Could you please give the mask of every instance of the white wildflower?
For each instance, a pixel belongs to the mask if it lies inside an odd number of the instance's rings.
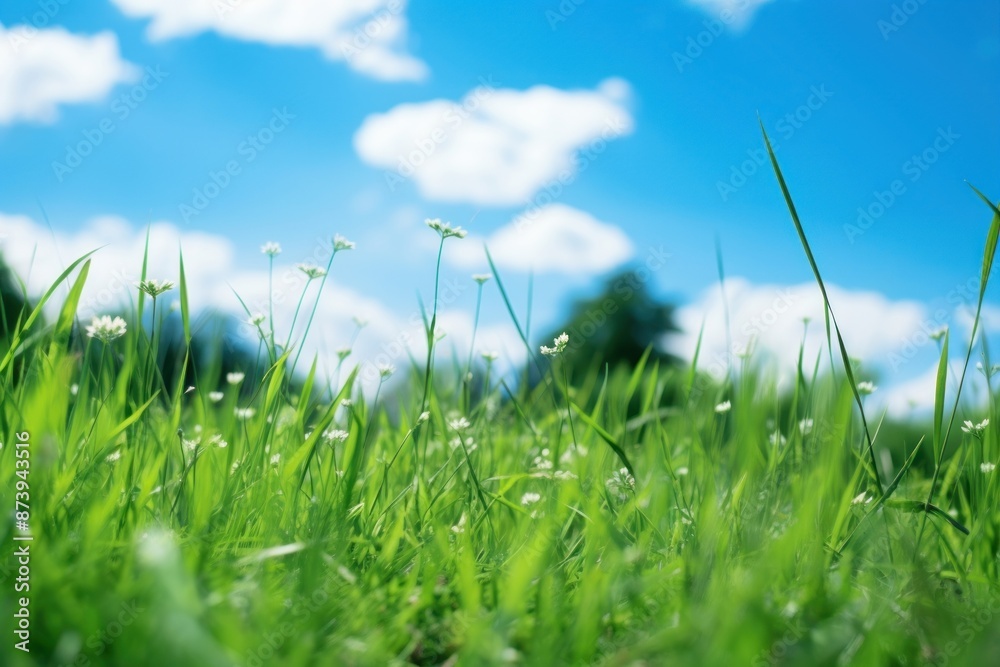
[[[541,346],[540,349],[541,354],[548,356],[558,356],[564,352],[569,342],[569,337],[567,333],[563,332],[553,340],[554,347]]]
[[[304,263],[297,264],[297,268],[310,280],[321,278],[326,275],[326,270],[313,264]]]
[[[453,419],[448,422],[448,426],[452,429],[456,431],[463,431],[467,429],[471,426],[470,422],[464,417],[458,417],[460,418]]]
[[[452,532],[459,534],[464,532],[467,519],[464,511],[457,523],[451,527]]]
[[[272,466],[276,466],[280,463],[281,457],[280,453],[276,453],[270,457],[270,463]]]
[[[980,469],[983,474],[988,474],[993,472],[996,468],[996,464],[992,462],[982,462],[980,465]]]
[[[331,443],[336,442],[343,442],[348,438],[349,434],[347,431],[339,429],[329,429],[323,432],[322,436],[326,441]]]
[[[857,389],[860,395],[864,396],[872,394],[877,391],[878,387],[874,383],[870,381],[864,381],[857,384]]]
[[[541,495],[537,493],[531,492],[527,492],[522,495],[521,501],[520,501],[522,505],[527,506],[534,504],[541,500]]]
[[[122,336],[126,333],[127,327],[126,323],[121,317],[117,317],[112,318],[107,315],[98,317],[94,317],[91,324],[86,327],[87,336],[108,343]]]
[[[452,227],[451,223],[443,222],[439,219],[428,219],[424,222],[428,227],[438,232],[442,239],[446,239],[450,237],[464,238],[467,234],[466,230],[459,226]]]
[[[427,422],[430,418],[430,411],[424,411],[419,415],[417,419],[417,423],[420,424]]]
[[[720,414],[729,412],[732,406],[731,401],[727,400],[715,406],[715,412]]]
[[[278,255],[282,252],[282,248],[278,243],[274,242],[268,242],[261,246],[261,253],[269,256],[274,257]]]
[[[175,283],[168,280],[146,279],[136,283],[136,287],[143,292],[155,299],[160,295],[173,288]]]
[[[396,370],[394,366],[390,364],[386,363],[382,363],[377,366],[378,373],[381,379],[386,379],[390,377]]]
[[[962,431],[978,438],[982,436],[989,424],[989,419],[984,419],[981,423],[976,424],[969,420],[965,421],[962,427]]]
[[[226,380],[228,384],[233,385],[237,385],[241,383],[245,378],[245,374],[241,372],[229,372],[226,376]]]
[[[473,274],[472,277],[473,280],[480,285],[484,284],[486,282],[492,278],[491,274]]]
[[[606,483],[609,491],[614,493],[622,500],[626,499],[629,493],[635,490],[635,479],[626,467],[624,467],[613,473]]]
[[[814,424],[814,420],[810,418],[807,418],[800,421],[798,426],[800,431],[801,435],[806,436],[812,432]]]
[[[860,505],[869,503],[871,501],[871,497],[865,492],[862,492],[852,499],[851,504],[854,505]]]
[[[224,393],[220,391],[212,391],[208,393],[208,397],[211,402],[216,403],[222,401],[224,397]]]
[[[240,408],[238,407],[234,409],[234,413],[237,418],[241,420],[246,420],[250,419],[254,416],[256,412],[253,407]]]
[[[251,326],[258,327],[266,320],[266,316],[261,313],[254,313],[249,317],[248,322]]]
[[[346,250],[351,250],[355,249],[356,245],[354,242],[350,241],[340,234],[336,234],[333,239],[333,248],[335,252]]]

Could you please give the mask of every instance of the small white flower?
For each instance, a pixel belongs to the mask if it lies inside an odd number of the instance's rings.
[[[341,401],[341,406],[348,408],[352,406],[353,406],[353,400],[349,398],[346,398]]]
[[[256,412],[253,407],[240,408],[238,407],[234,409],[234,413],[237,418],[241,420],[246,420],[250,419],[254,416]]]
[[[878,388],[873,382],[869,381],[864,381],[857,384],[857,389],[860,395],[864,396],[873,394]]]
[[[978,438],[984,433],[989,424],[989,419],[984,419],[981,423],[976,424],[969,420],[965,421],[962,427],[962,431]]]
[[[471,276],[474,281],[480,285],[484,284],[486,282],[492,278],[491,274],[474,274]]]
[[[464,511],[459,520],[456,524],[451,527],[451,531],[457,534],[463,533],[465,529],[466,520],[466,515]]]
[[[533,468],[540,471],[544,471],[552,469],[554,466],[553,462],[548,458],[548,450],[543,450],[542,455],[536,456],[533,460]]]
[[[715,412],[720,414],[729,412],[732,406],[731,401],[727,400],[715,406]]]
[[[304,263],[297,264],[297,268],[310,280],[321,278],[326,275],[326,270],[313,264]]]
[[[208,393],[208,397],[211,402],[216,403],[220,402],[224,397],[224,393],[220,391],[212,391]]]
[[[269,256],[274,257],[278,255],[282,252],[282,248],[278,243],[274,242],[268,242],[261,246],[261,253]]]
[[[79,389],[79,385],[75,383],[70,386],[70,391],[71,395],[75,396],[78,395]]]
[[[195,439],[182,439],[182,444],[185,450],[189,451],[193,451],[197,448],[200,443],[200,437]]]
[[[166,280],[148,279],[136,283],[136,287],[143,292],[155,299],[160,295],[173,288],[175,283],[172,281]]]
[[[233,385],[237,385],[241,383],[245,378],[245,374],[241,372],[229,372],[226,376],[226,380],[228,384]]]
[[[983,474],[988,474],[993,472],[996,468],[996,464],[992,462],[982,462],[980,465],[980,469]]]
[[[394,366],[390,364],[386,363],[382,363],[377,366],[378,373],[381,379],[386,379],[390,377],[396,370]]]
[[[454,430],[459,432],[468,429],[471,425],[469,421],[464,417],[459,417],[448,422],[449,427]]]
[[[676,475],[679,476],[685,476],[689,474],[689,468],[684,466],[680,467],[676,470]]]
[[[336,354],[337,354],[338,358],[341,362],[347,358],[352,352],[351,348],[344,347],[337,350]]]
[[[560,470],[553,473],[553,478],[557,480],[564,480],[562,481],[579,478],[577,475],[569,471],[565,470]]]
[[[866,492],[862,492],[852,499],[851,504],[854,505],[866,504],[870,502],[871,499]]]
[[[94,317],[91,324],[86,327],[87,336],[108,343],[122,336],[126,333],[127,327],[126,322],[120,317],[114,317],[113,319],[107,315],[98,317]]]
[[[280,463],[281,457],[280,453],[276,453],[270,457],[270,463],[272,466],[276,466]]]
[[[336,234],[333,239],[333,246],[334,252],[346,250],[351,250],[355,249],[356,245],[354,242],[350,241],[340,234]]]
[[[520,502],[522,505],[527,506],[534,504],[541,500],[541,495],[537,493],[532,492],[528,492],[523,494]]]
[[[439,219],[428,219],[424,222],[428,227],[439,233],[442,239],[446,239],[450,237],[464,238],[467,234],[466,230],[459,226],[452,227],[450,223],[443,222]]]
[[[616,494],[620,500],[624,500],[628,498],[628,493],[634,490],[635,486],[635,478],[629,473],[628,469],[623,467],[617,471],[606,481],[606,485],[610,491]]]
[[[569,337],[567,333],[563,332],[553,340],[554,347],[541,346],[540,349],[541,354],[548,356],[558,356],[564,352],[569,342]]]
[[[777,431],[774,432],[769,435],[769,443],[773,446],[783,446],[787,444],[787,440],[784,435]]]
[[[121,450],[117,450],[106,456],[105,461],[109,463],[113,463],[117,461],[121,458]]]
[[[254,313],[249,317],[248,322],[251,326],[258,327],[266,320],[266,316],[261,313]]]
[[[805,436],[810,434],[812,432],[814,424],[814,420],[810,418],[806,418],[799,422],[799,428],[801,435]]]
[[[481,356],[487,363],[491,363],[495,361],[499,358],[499,352],[494,350],[490,350],[481,352]]]
[[[347,431],[339,429],[329,429],[323,432],[322,436],[326,441],[331,443],[336,442],[343,442],[348,438],[349,434]]]
[[[220,448],[226,448],[228,445],[228,441],[224,440],[221,434],[215,434],[209,438],[209,444],[214,445]]]
[[[426,422],[430,419],[430,411],[424,411],[418,416],[417,421],[418,424],[422,424]]]

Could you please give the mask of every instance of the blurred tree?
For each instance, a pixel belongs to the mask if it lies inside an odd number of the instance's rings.
[[[550,345],[553,338],[565,331],[569,336],[569,343],[564,356],[570,366],[571,382],[578,383],[599,364],[602,372],[605,365],[612,371],[617,367],[633,368],[650,346],[649,368],[657,361],[661,367],[680,365],[680,360],[666,351],[663,345],[665,335],[679,330],[674,322],[674,306],[657,299],[649,290],[650,272],[644,267],[635,267],[611,277],[595,297],[576,301],[573,306],[568,321],[543,339],[543,344]]]
[[[20,284],[12,272],[0,256],[0,340],[9,339],[17,323],[19,318],[27,317],[27,310],[31,307],[26,298]]]

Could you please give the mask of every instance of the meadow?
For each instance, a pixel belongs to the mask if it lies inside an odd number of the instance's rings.
[[[27,311],[4,314],[6,337],[0,343],[0,563],[3,665],[291,665],[987,665],[1000,655],[1000,444],[994,371],[976,317],[971,340],[939,335],[940,364],[934,413],[913,441],[888,441],[865,399],[876,388],[862,377],[827,302],[827,351],[817,363],[801,358],[791,392],[779,392],[775,378],[751,358],[737,359],[721,381],[691,365],[666,368],[642,358],[633,368],[607,368],[596,358],[582,380],[571,382],[564,355],[575,340],[524,341],[537,383],[493,372],[491,355],[437,353],[437,294],[424,315],[428,354],[399,368],[382,367],[377,391],[360,392],[357,371],[346,364],[337,384],[330,384],[296,345],[315,326],[307,298],[297,313],[296,341],[275,341],[270,314],[245,313],[258,332],[265,372],[226,373],[217,360],[194,360],[183,351],[170,374],[154,356],[165,321],[178,318],[188,347],[193,330],[182,256],[174,284],[143,273],[134,309],[123,318],[83,319],[76,312],[89,269],[99,254],[79,258]],[[982,308],[1000,230],[1000,213],[987,197],[982,198],[985,242],[978,307]],[[782,173],[769,155],[819,292],[827,292]],[[990,389],[987,406],[965,402],[961,390],[969,374],[982,372]],[[518,331],[525,329],[496,269],[479,286],[500,291]],[[463,229],[429,220],[442,245],[462,242]],[[303,268],[324,282],[332,266]],[[337,236],[336,253],[361,250]],[[164,306],[169,297],[180,301],[178,314]],[[948,364],[957,349],[966,364]],[[403,376],[404,388],[382,391]]]

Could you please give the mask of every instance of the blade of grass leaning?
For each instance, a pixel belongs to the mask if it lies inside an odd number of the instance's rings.
[[[191,334],[188,289],[183,254],[182,250],[179,250],[179,284],[180,308],[184,338],[186,346],[190,347],[192,338]]]
[[[83,265],[65,301],[58,317],[54,331],[54,343],[68,338],[75,320],[80,298],[89,273],[92,260],[87,260]]]
[[[880,496],[884,494],[878,463],[863,404],[857,385],[848,353],[829,299],[828,293],[788,188],[775,155],[769,138],[761,120],[760,125],[767,151],[778,182],[796,230],[822,295],[829,339],[829,326],[832,321],[847,378],[859,410],[875,482]]]
[[[58,287],[72,272],[78,265],[97,251],[96,249],[89,252],[72,262],[57,278],[39,300],[22,325],[18,327],[10,343],[9,349],[4,357],[0,362],[0,374],[6,369],[15,355],[21,343],[25,332],[30,329],[33,324],[41,314],[44,306]]]
[[[635,476],[635,471],[627,455],[612,435],[609,433],[588,414],[574,402],[569,402],[569,405],[580,415],[581,419],[599,435],[614,452],[619,459],[633,477]]]
[[[993,214],[985,245],[980,278],[980,286],[976,310],[966,355],[957,386],[950,418],[942,440],[940,457],[932,476],[926,502],[929,508],[933,500],[941,470],[941,463],[945,459],[948,441],[958,414],[962,392],[980,323],[985,296],[989,278],[992,273],[1000,230],[1000,210],[979,190],[970,184],[970,187],[976,194],[991,210]],[[922,522],[917,538],[917,547],[920,545],[926,522]]]

